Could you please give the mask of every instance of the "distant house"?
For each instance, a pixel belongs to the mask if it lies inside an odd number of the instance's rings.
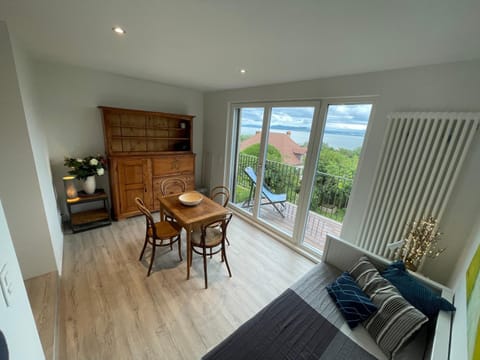
[[[291,132],[287,131],[286,133],[282,133],[270,132],[269,137],[269,143],[279,150],[282,156],[283,163],[294,166],[302,165],[302,160],[308,149],[299,145],[291,139]],[[245,140],[240,143],[240,151],[242,151],[250,146],[261,142],[261,132],[257,131],[255,135]]]

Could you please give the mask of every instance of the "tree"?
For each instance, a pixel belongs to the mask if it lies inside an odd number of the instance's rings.
[[[342,148],[337,149],[324,144],[321,150],[317,167],[317,172],[314,181],[314,185],[310,210],[337,219],[342,219],[352,188],[352,180],[355,175],[360,153],[360,148],[352,150]],[[265,164],[264,182],[274,193],[287,193],[288,201],[295,203],[300,187],[302,170],[282,163],[282,158],[280,152],[273,145],[268,145],[267,150],[267,160]],[[260,150],[260,144],[255,144],[242,151],[242,154],[251,155],[250,161],[241,164],[240,169],[249,166],[256,167]],[[333,214],[337,208],[337,215]]]
[[[358,163],[361,148],[351,150],[342,148],[336,149],[324,144],[321,150],[319,160],[317,167],[317,174],[315,178],[315,183],[311,205],[311,209],[315,211],[322,206],[342,208],[346,206],[352,187],[352,180],[355,174]]]
[[[324,143],[321,150],[318,164],[317,171],[333,175],[349,178],[353,178],[357,167],[361,148],[359,148],[352,150],[342,148],[336,149],[325,144]]]
[[[286,191],[286,182],[281,172],[281,167],[287,165],[281,164],[283,162],[281,152],[274,146],[268,143],[267,150],[267,161],[265,165],[264,183],[275,193],[282,193]],[[242,151],[242,153],[247,155],[254,156],[258,159],[260,151],[260,144],[258,143],[250,146]]]
[[[267,160],[282,162],[282,156],[280,152],[277,148],[270,144],[268,144],[267,149]],[[249,155],[255,156],[258,158],[260,151],[260,144],[258,143],[250,146],[243,150],[242,153]]]

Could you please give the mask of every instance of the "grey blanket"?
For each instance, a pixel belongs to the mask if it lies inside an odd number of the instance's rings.
[[[326,264],[319,264],[300,280],[274,300],[216,347],[202,358],[206,360],[227,359],[231,360],[250,359],[289,359],[293,360],[302,359],[308,360],[318,359],[359,360],[375,358],[345,335],[338,330],[344,322],[343,318],[324,288],[339,275],[340,271]]]

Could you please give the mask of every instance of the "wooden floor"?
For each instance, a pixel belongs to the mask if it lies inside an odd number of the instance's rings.
[[[232,245],[226,249],[233,277],[229,278],[224,264],[220,263],[220,254],[208,261],[209,288],[204,290],[202,258],[194,255],[191,279],[186,281],[186,261],[179,262],[177,250],[170,251],[166,248],[158,252],[153,274],[147,279],[147,261],[138,262],[144,235],[144,218],[138,217],[115,223],[111,226],[73,235],[67,235],[65,241],[60,318],[60,359],[198,359],[283,291],[312,267],[313,263],[238,218],[234,217],[229,228],[229,239]]]
[[[26,280],[25,285],[40,338],[45,355],[46,360],[54,360],[55,334],[55,328],[57,308],[58,280],[58,274],[56,271],[47,274]]]

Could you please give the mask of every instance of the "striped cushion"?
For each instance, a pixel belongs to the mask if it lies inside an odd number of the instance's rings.
[[[379,309],[374,315],[363,323],[365,327],[383,351],[389,356],[394,357],[395,354],[402,346],[422,325],[428,321],[428,318],[405,300],[399,292],[389,281],[382,277],[374,266],[365,255],[359,259],[359,260],[349,272],[359,285],[362,290],[370,297],[372,301]]]
[[[346,320],[350,328],[353,328],[363,321],[367,319],[377,310],[377,306],[372,303],[370,299],[359,287],[355,281],[348,272],[343,272],[333,283],[326,287],[327,291],[334,301]]]

